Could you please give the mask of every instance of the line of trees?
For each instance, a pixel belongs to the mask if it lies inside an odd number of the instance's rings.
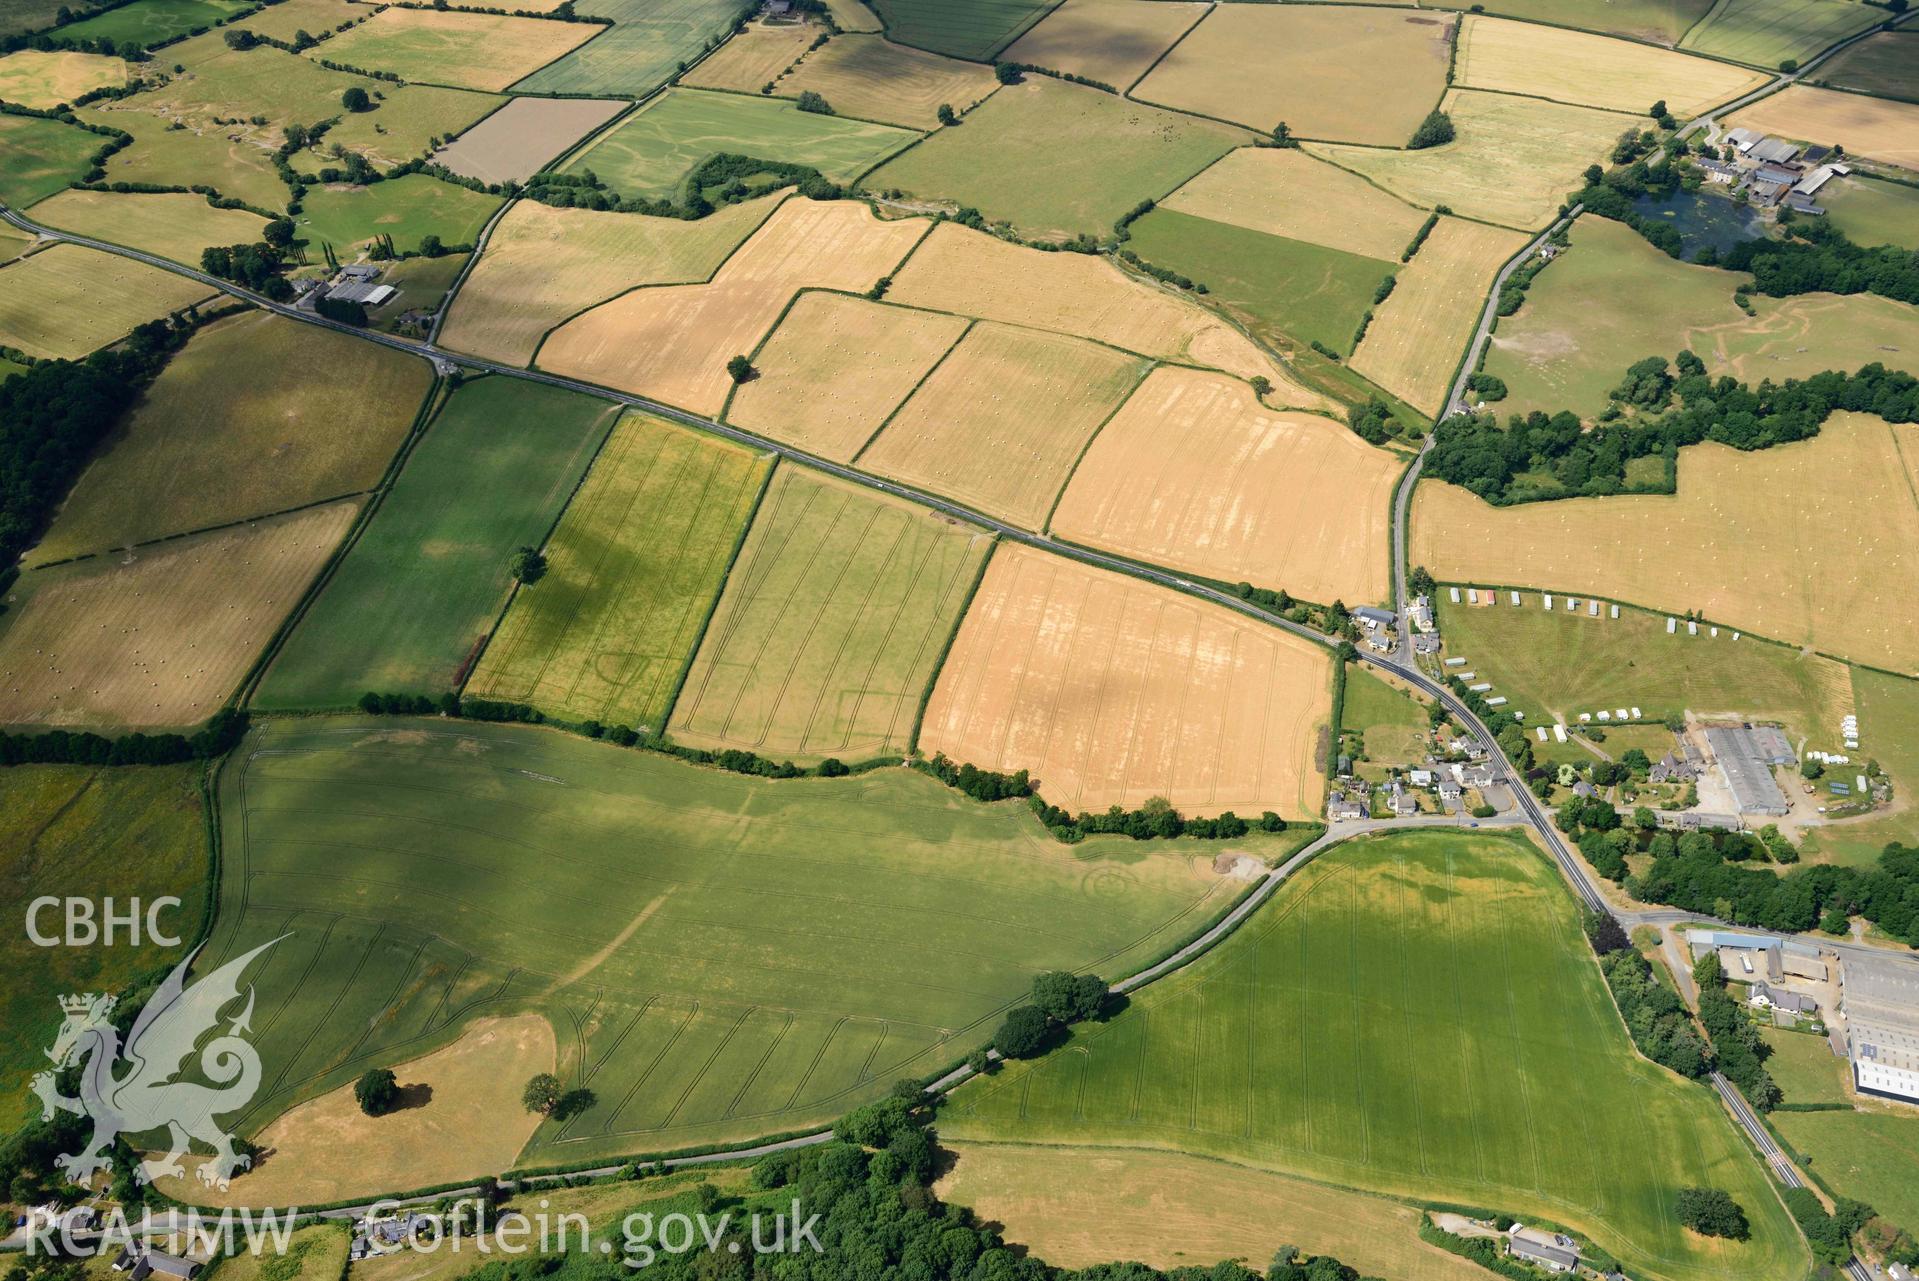
[[[1598,959],[1606,982],[1634,1044],[1644,1056],[1686,1078],[1701,1079],[1714,1069],[1711,1051],[1694,1026],[1686,1006],[1670,988],[1658,981],[1649,962],[1635,949],[1621,926],[1609,913],[1589,912],[1585,918],[1585,933]]]
[[[792,185],[807,199],[828,200],[841,198],[843,190],[813,167],[782,161],[767,160],[736,153],[720,153],[709,158],[687,175],[677,200],[620,196],[590,169],[575,173],[540,172],[528,180],[523,195],[551,206],[637,213],[649,216],[697,220],[718,209]]]
[[[1726,989],[1726,977],[1716,952],[1708,952],[1694,963],[1693,976],[1699,990],[1698,1014],[1711,1039],[1720,1072],[1740,1089],[1751,1104],[1761,1112],[1769,1112],[1781,1101],[1782,1093],[1762,1064],[1772,1051],[1738,1001]]]
[[[189,736],[177,733],[130,733],[110,738],[95,733],[58,730],[37,734],[15,734],[0,732],[0,765],[43,764],[76,764],[105,766],[173,764],[218,757],[235,746],[247,730],[248,713],[230,708],[220,710],[199,730]]]
[[[1491,413],[1454,415],[1438,424],[1426,473],[1466,488],[1494,505],[1625,492],[1674,492],[1671,465],[1662,483],[1627,485],[1627,467],[1635,459],[1655,456],[1674,461],[1680,448],[1710,440],[1748,451],[1816,436],[1827,418],[1839,409],[1876,415],[1896,424],[1919,421],[1919,379],[1874,362],[1851,374],[1829,370],[1805,378],[1751,385],[1727,376],[1710,378],[1702,361],[1690,351],[1681,351],[1674,362],[1652,356],[1631,365],[1614,391],[1611,419],[1588,431],[1574,412],[1513,414],[1503,429]],[[1559,489],[1543,492],[1531,478],[1540,471],[1549,472]]]

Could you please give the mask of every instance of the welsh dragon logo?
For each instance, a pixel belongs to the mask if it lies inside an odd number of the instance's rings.
[[[116,1137],[167,1130],[171,1148],[163,1157],[143,1161],[136,1175],[143,1184],[185,1173],[181,1161],[195,1138],[214,1149],[216,1155],[196,1172],[200,1182],[226,1190],[232,1177],[252,1164],[214,1117],[234,1112],[249,1103],[261,1083],[261,1058],[243,1034],[249,1033],[255,993],[248,984],[244,1009],[199,1052],[199,1071],[212,1085],[174,1079],[186,1069],[203,1037],[220,1026],[222,1011],[241,996],[242,975],[255,958],[279,941],[275,939],[242,955],[188,987],[184,978],[199,949],[178,964],[142,1009],[122,1045],[112,1020],[116,997],[91,993],[60,998],[65,1020],[47,1054],[54,1067],[35,1076],[32,1089],[42,1102],[45,1121],[61,1110],[93,1119],[93,1136],[82,1152],[57,1158],[57,1164],[71,1181],[84,1185],[108,1166]],[[56,1073],[79,1064],[79,1097],[60,1095]]]

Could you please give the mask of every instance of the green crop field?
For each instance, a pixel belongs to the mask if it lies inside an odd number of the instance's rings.
[[[1048,838],[1022,802],[983,806],[916,773],[894,769],[838,780],[761,781],[534,727],[331,718],[274,722],[256,732],[221,774],[225,870],[210,962],[286,934],[260,968],[254,1040],[266,1062],[265,1087],[238,1126],[252,1134],[293,1101],[450,1041],[474,1018],[534,1010],[558,1032],[563,1080],[593,1090],[597,1104],[569,1122],[542,1124],[523,1160],[558,1163],[751,1137],[816,1124],[981,1044],[1002,1009],[1024,996],[1033,973],[1058,966],[1122,974],[1204,926],[1244,885],[1210,872],[1214,848],[1198,841],[1140,845],[1101,837],[1072,848]],[[1303,838],[1292,833],[1244,842],[1255,857],[1279,856]]]
[[[473,244],[502,199],[421,174],[411,174],[362,187],[322,186],[309,189],[296,221],[298,237],[313,242],[313,256],[319,257],[319,243],[329,243],[344,260],[352,257],[352,249],[378,236],[391,236],[396,252],[416,252],[424,235],[437,235],[446,246]]]
[[[615,94],[634,97],[645,96],[673,75],[678,65],[696,58],[709,41],[729,31],[742,8],[735,0],[579,0],[579,13],[612,18],[615,24],[558,61],[540,69],[513,87],[519,92],[547,94]]]
[[[541,581],[519,590],[472,677],[471,694],[531,704],[554,716],[659,729],[670,709],[672,694],[696,643],[765,481],[771,461],[754,452],[639,413],[629,413],[616,428],[546,547],[550,567]]]
[[[1883,181],[1856,175],[1845,181],[1828,184],[1819,195],[1820,202],[1828,209],[1828,220],[1856,243],[1872,246],[1890,244],[1919,251],[1919,186]],[[1914,40],[1914,53],[1919,56],[1919,40]]]
[[[0,907],[10,924],[0,954],[8,979],[0,1007],[0,1125],[10,1131],[39,1109],[26,1087],[29,1076],[48,1065],[41,1051],[51,1044],[62,1015],[56,999],[69,993],[117,991],[162,965],[176,961],[187,950],[141,945],[42,947],[33,944],[25,930],[28,903],[40,896],[97,898],[110,892],[122,906],[128,898],[178,897],[181,906],[160,912],[161,929],[191,944],[205,915],[208,858],[198,765],[115,767],[19,765],[0,770]],[[38,927],[56,935],[63,929],[59,910],[43,912]]]
[[[1485,359],[1485,371],[1506,381],[1510,395],[1494,407],[1502,417],[1510,413],[1570,410],[1588,418],[1601,412],[1629,364],[1652,354],[1672,359],[1682,348],[1696,352],[1714,375],[1726,373],[1750,382],[1806,376],[1828,369],[1854,370],[1871,359],[1919,373],[1919,311],[1868,295],[1809,294],[1780,300],[1756,295],[1750,318],[1732,302],[1732,289],[1749,276],[1673,260],[1623,224],[1587,215],[1574,224],[1570,248],[1535,279],[1519,312],[1501,320]]]
[[[0,201],[20,210],[82,178],[88,167],[88,158],[109,139],[53,120],[0,113]]]
[[[1171,270],[1209,287],[1209,301],[1222,306],[1269,343],[1281,332],[1303,345],[1317,341],[1343,354],[1351,354],[1359,320],[1372,305],[1373,293],[1398,264],[1158,208],[1132,224],[1128,248],[1153,265]]]
[[[1449,831],[1350,841],[1320,856],[1222,945],[1185,972],[1145,990],[1115,1019],[1077,1030],[1062,1049],[961,1090],[941,1115],[941,1131],[957,1138],[1174,1148],[1372,1190],[1545,1217],[1587,1233],[1631,1267],[1672,1280],[1794,1281],[1805,1274],[1807,1255],[1763,1171],[1709,1090],[1637,1058],[1580,932],[1575,903],[1552,866],[1524,837]],[[1735,1247],[1692,1236],[1673,1218],[1672,1197],[1689,1184],[1727,1189],[1752,1220],[1752,1241]]]
[[[144,48],[200,28],[210,27],[216,22],[253,7],[252,0],[136,0],[130,3],[61,28],[54,38],[63,43],[99,40],[110,40],[123,49],[132,46]]]
[[[917,197],[975,207],[989,219],[1008,219],[1025,234],[1046,237],[1109,233],[1114,221],[1144,199],[1161,199],[1233,148],[1252,139],[1244,130],[1120,99],[1098,90],[1032,75],[1023,84],[1000,89],[966,117],[965,127],[945,129],[876,170],[862,185],[873,191],[898,187]]]
[[[738,747],[776,758],[854,760],[908,749],[919,706],[992,540],[983,530],[787,465],[770,486],[673,711],[674,739],[711,748]]]
[[[873,0],[873,7],[884,24],[888,39],[969,60],[987,61],[1019,37],[1057,4],[1057,0]]]
[[[343,706],[369,689],[437,694],[455,686],[463,663],[496,622],[510,589],[509,561],[517,547],[541,543],[611,427],[615,409],[606,402],[517,380],[486,377],[464,385],[434,417],[371,521],[271,666],[254,701],[262,709]]]
[[[1859,866],[1875,866],[1886,844],[1896,842],[1919,846],[1919,808],[1911,799],[1919,789],[1919,681],[1859,667],[1853,671],[1853,689],[1863,747],[1856,757],[1875,760],[1894,779],[1896,812],[1842,823],[1809,832],[1802,846],[1806,855]],[[1912,1225],[1919,1229],[1919,1215]]]
[[[1907,27],[1894,31],[1877,33],[1849,49],[1818,69],[1817,79],[1820,83],[1907,101],[1919,101],[1919,33]]]
[[[729,152],[813,166],[835,182],[849,181],[918,137],[912,130],[800,111],[788,100],[674,88],[628,118],[564,167],[566,172],[592,171],[611,189],[625,196],[676,198],[690,170],[714,154]]]
[[[47,535],[27,558],[32,566],[264,515],[371,488],[385,472],[433,381],[427,362],[342,335],[257,312],[225,319],[197,333],[168,365],[72,492]]]
[[[1885,10],[1866,5],[1857,0],[1717,0],[1710,14],[1688,33],[1679,47],[1756,66],[1774,69],[1788,60],[1805,61],[1835,43],[1885,20]]]
[[[1719,637],[1666,632],[1664,615],[1622,606],[1619,619],[1587,617],[1584,606],[1577,612],[1543,610],[1538,592],[1522,592],[1523,607],[1513,609],[1505,592],[1492,607],[1439,604],[1448,654],[1466,658],[1466,667],[1492,683],[1531,724],[1550,724],[1556,715],[1573,724],[1579,712],[1638,706],[1649,720],[1685,713],[1728,713],[1782,721],[1797,733],[1829,737],[1852,704],[1851,669],[1833,660],[1745,636],[1736,642],[1724,627]]]

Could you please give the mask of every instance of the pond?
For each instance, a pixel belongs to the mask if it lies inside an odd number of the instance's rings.
[[[1634,201],[1634,210],[1645,218],[1662,220],[1674,226],[1680,234],[1686,260],[1695,259],[1701,249],[1710,246],[1720,255],[1742,242],[1763,237],[1766,233],[1764,222],[1755,210],[1703,189],[1691,192],[1681,189],[1661,198],[1643,194]]]

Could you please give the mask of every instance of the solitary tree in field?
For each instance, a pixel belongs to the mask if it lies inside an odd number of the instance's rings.
[[[531,546],[522,546],[514,554],[510,564],[510,571],[514,579],[524,585],[530,585],[543,577],[547,567],[547,561],[543,554]]]
[[[1272,392],[1272,384],[1269,378],[1263,375],[1254,375],[1249,382],[1255,392],[1256,396],[1263,398]]]
[[[736,355],[727,362],[726,371],[736,384],[747,381],[754,375],[755,369],[746,355]]]
[[[1008,62],[998,62],[994,68],[997,81],[1003,85],[1009,85],[1017,83],[1021,80],[1021,72],[1017,66]]]
[[[831,115],[836,113],[822,94],[810,90],[801,92],[795,104],[797,110],[814,114]]]
[[[353,86],[344,91],[341,98],[342,107],[349,112],[363,112],[369,110],[371,106],[371,101],[365,89],[358,86]]]
[[[399,1090],[394,1072],[385,1068],[373,1068],[363,1073],[356,1083],[354,1091],[356,1100],[364,1114],[371,1116],[381,1116],[392,1110],[399,1100]]]
[[[1726,1192],[1717,1189],[1687,1188],[1681,1190],[1675,1199],[1677,1217],[1683,1225],[1703,1235],[1743,1240],[1749,1236],[1749,1226],[1743,1210]]]
[[[937,114],[938,122],[944,126],[951,126],[959,123],[959,118],[950,104],[942,103],[938,108]]]
[[[523,1104],[529,1113],[551,1114],[559,1104],[562,1096],[561,1084],[557,1077],[550,1073],[540,1073],[529,1079],[523,1092]]]

